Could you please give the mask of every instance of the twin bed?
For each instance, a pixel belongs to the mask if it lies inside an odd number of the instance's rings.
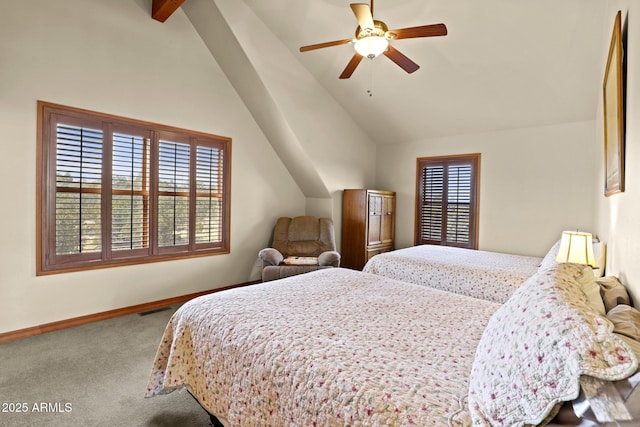
[[[399,280],[374,273],[382,272],[382,264],[370,265],[363,272],[334,268],[204,296],[185,303],[170,320],[158,349],[146,393],[148,397],[185,387],[209,413],[228,426],[407,426],[538,425],[553,418],[563,402],[578,399],[581,379],[592,377],[602,381],[631,381],[638,366],[635,343],[615,334],[613,328],[591,306],[577,279],[583,270],[572,264],[545,263],[538,257],[529,264],[530,276],[502,281],[489,280],[486,286],[499,282],[498,291],[475,293],[470,279],[445,283],[452,275],[443,272],[437,281],[410,283],[406,275]],[[501,264],[489,255],[477,265]],[[500,278],[514,275],[512,269],[500,270]],[[487,277],[492,273],[485,269],[476,279]],[[418,273],[413,277],[424,278],[426,273]]]
[[[538,270],[543,258],[458,248],[454,247],[429,245],[421,245],[380,254],[370,259],[363,269],[363,271],[451,292],[500,303],[504,303],[518,287]]]
[[[149,390],[150,395],[186,385],[208,412],[239,426],[270,425],[328,426],[339,425],[383,426],[400,425],[468,425],[469,415],[466,409],[467,383],[474,353],[486,324],[499,305],[486,301],[472,302],[470,298],[344,269],[327,269],[321,271],[216,294],[188,302],[178,312],[169,325],[159,352]]]

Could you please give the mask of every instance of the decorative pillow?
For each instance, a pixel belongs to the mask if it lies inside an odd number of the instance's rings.
[[[551,415],[561,402],[576,399],[580,389],[579,380],[582,374],[608,380],[616,380],[628,377],[636,371],[638,364],[637,359],[626,345],[611,332],[612,324],[589,307],[585,295],[576,279],[581,273],[581,267],[574,264],[559,264],[530,277],[494,314],[487,325],[477,349],[470,377],[469,392],[469,407],[475,426],[523,426],[529,424],[537,425]]]
[[[613,332],[619,334],[624,335],[640,343],[640,311],[628,305],[620,304],[611,309],[607,314],[607,318],[614,324]]]
[[[556,260],[560,246],[561,240],[558,240],[549,250],[541,262],[539,266],[540,269],[546,269],[555,265],[559,263]]]
[[[620,283],[617,277],[613,276],[607,276],[596,280],[600,287],[600,291],[605,308],[607,312],[619,304],[631,305],[629,295],[624,285]]]
[[[605,316],[606,312],[605,306],[601,294],[601,288],[594,275],[591,267],[586,267],[582,270],[582,274],[577,279],[581,286],[587,298],[587,302],[592,309],[602,316]]]

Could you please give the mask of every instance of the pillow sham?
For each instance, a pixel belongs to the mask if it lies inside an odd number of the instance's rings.
[[[631,305],[630,298],[625,286],[621,284],[617,277],[613,276],[608,276],[597,279],[597,282],[600,287],[600,291],[605,308],[606,311],[608,312],[617,305],[622,304]]]
[[[561,402],[576,399],[580,389],[579,376],[586,375],[608,380],[624,379],[637,371],[638,361],[627,345],[612,334],[612,324],[589,307],[585,294],[576,279],[581,273],[581,267],[575,264],[557,264],[530,277],[491,318],[478,345],[470,376],[469,393],[469,408],[475,426],[512,426],[537,425],[549,417]]]

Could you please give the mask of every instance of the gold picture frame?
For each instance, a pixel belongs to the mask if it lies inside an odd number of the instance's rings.
[[[604,129],[605,173],[605,197],[624,191],[624,95],[622,34],[621,21],[621,11],[617,12],[614,23],[614,27],[609,50],[603,85]]]

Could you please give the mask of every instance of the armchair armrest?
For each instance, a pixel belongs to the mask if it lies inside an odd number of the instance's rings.
[[[318,260],[318,266],[326,266],[339,267],[340,263],[341,255],[336,251],[326,251],[319,255]]]
[[[282,254],[277,250],[273,248],[266,248],[259,251],[259,256],[262,260],[264,266],[277,266],[282,263],[284,258]]]

